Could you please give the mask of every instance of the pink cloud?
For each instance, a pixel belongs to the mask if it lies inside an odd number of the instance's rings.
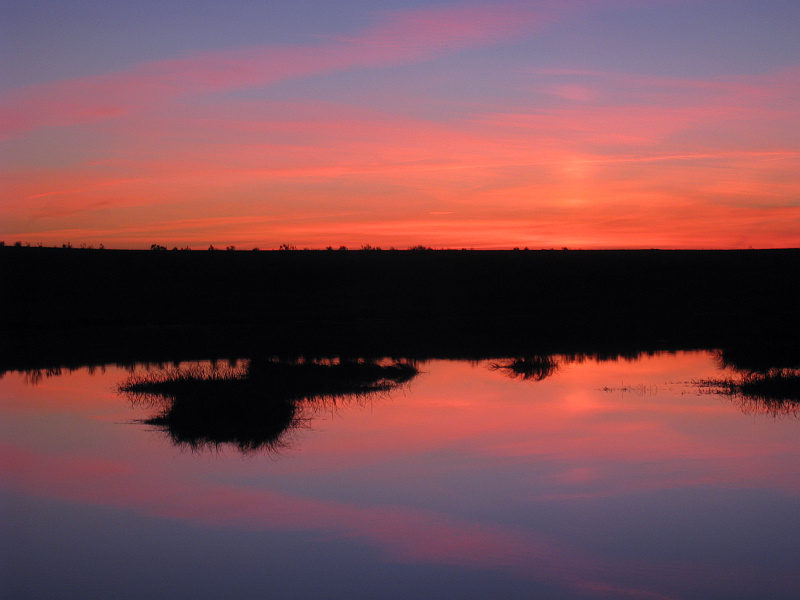
[[[526,106],[511,102],[505,111],[475,109],[471,116],[441,121],[410,117],[398,107],[376,110],[328,102],[266,103],[237,101],[207,106],[161,107],[152,114],[131,113],[87,128],[105,143],[81,165],[64,167],[24,164],[14,167],[4,180],[3,237],[33,242],[148,246],[153,242],[207,247],[208,243],[274,247],[287,241],[302,246],[346,245],[487,247],[616,246],[708,247],[787,246],[797,245],[800,148],[793,137],[796,110],[787,101],[798,87],[800,68],[788,68],[771,74],[714,81],[683,80],[588,72],[541,72],[542,86],[580,86],[569,103]],[[204,84],[200,61],[167,61],[143,67],[147,78],[121,77],[120,105],[132,98],[131,110],[147,106],[146,98],[136,105],[137,91],[159,97],[258,80],[259,50],[248,63],[242,50],[236,63],[219,62]],[[352,40],[328,40],[328,46],[356,56]],[[453,47],[475,38],[454,26]],[[200,219],[189,222],[183,216],[188,205]],[[411,56],[419,48],[405,48],[392,56]],[[369,44],[376,34],[367,32],[358,38]],[[441,51],[432,39],[429,52]],[[290,60],[305,61],[301,53]],[[417,38],[430,39],[425,30]]]
[[[389,60],[413,58],[435,51],[448,51],[483,43],[489,43],[517,35],[529,29],[534,23],[543,21],[544,17],[518,4],[454,4],[435,7],[392,11],[388,13],[386,22],[370,28],[355,37],[338,37],[333,39],[345,43],[348,48],[352,47],[364,49],[382,54]],[[371,63],[375,58],[365,57],[365,64]]]
[[[382,22],[352,37],[333,38],[316,45],[289,47],[267,46],[197,54],[187,57],[142,64],[127,71],[20,88],[0,95],[0,135],[18,134],[34,128],[85,123],[117,116],[185,96],[273,83],[284,79],[350,68],[400,64],[426,59],[442,53],[503,40],[527,31],[539,20],[528,10],[512,5],[457,4],[438,8],[413,9],[388,13]]]
[[[784,128],[796,119],[796,107],[788,99],[796,95],[800,85],[800,65],[761,75],[732,77],[706,80],[683,79],[588,71],[560,70],[532,70],[531,92],[551,94],[559,97],[559,102],[540,101],[532,106],[510,106],[503,112],[490,112],[474,117],[477,123],[514,129],[543,136],[551,136],[562,143],[577,144],[587,149],[597,144],[645,146],[667,141],[673,136],[686,132],[705,131],[704,147],[716,144],[730,152],[732,141],[723,135],[729,130],[736,131],[735,140],[740,141],[744,133],[744,146],[751,150],[756,145],[775,144],[776,135],[764,136],[766,127]],[[749,135],[754,122],[758,122],[759,137]]]

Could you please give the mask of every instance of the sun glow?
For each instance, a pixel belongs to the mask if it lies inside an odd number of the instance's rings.
[[[619,68],[598,68],[587,53],[581,69],[565,58],[538,59],[520,51],[521,44],[551,44],[556,57],[568,52],[554,39],[587,19],[635,19],[655,8],[646,2],[614,15],[595,3],[577,2],[568,10],[544,2],[535,13],[519,4],[456,4],[426,9],[389,10],[338,35],[217,50],[166,51],[165,57],[105,71],[18,85],[0,92],[3,179],[0,240],[59,245],[66,242],[122,247],[235,245],[276,249],[282,243],[311,248],[346,245],[500,248],[581,246],[586,247],[740,248],[797,246],[800,235],[800,144],[796,93],[800,80],[800,50],[742,73],[725,67],[704,76],[653,53],[650,72],[639,72],[618,57]],[[622,37],[617,42],[632,53],[645,51]]]

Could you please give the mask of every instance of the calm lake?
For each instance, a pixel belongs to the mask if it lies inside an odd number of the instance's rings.
[[[777,406],[699,382],[734,377],[734,369],[715,351],[693,351],[601,360],[590,356],[533,357],[526,360],[321,362],[316,366],[270,360],[94,368],[47,374],[8,372],[0,380],[0,424],[2,428],[2,543],[0,595],[7,598],[475,598],[793,599],[800,597],[800,429],[797,404]]]

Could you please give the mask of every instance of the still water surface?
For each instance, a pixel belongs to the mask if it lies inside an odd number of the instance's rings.
[[[711,393],[691,382],[725,375],[714,352],[685,352],[606,361],[556,357],[536,372],[516,372],[509,361],[436,361],[415,363],[420,374],[383,392],[297,403],[291,426],[277,441],[243,453],[235,444],[182,443],[152,419],[164,413],[164,404],[120,393],[118,387],[130,379],[132,370],[111,366],[38,378],[9,372],[0,381],[0,422],[2,426],[2,543],[0,596],[12,598],[587,598],[798,598],[800,589],[800,421],[791,410],[771,414],[739,398]],[[159,369],[140,365],[132,371],[140,376]]]

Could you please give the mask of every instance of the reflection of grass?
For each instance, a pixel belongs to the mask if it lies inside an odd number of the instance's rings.
[[[800,401],[800,372],[788,370],[778,370],[763,374],[752,374],[744,377],[739,386],[740,391],[746,395],[772,401]]]
[[[534,381],[540,381],[555,373],[559,369],[559,364],[556,358],[550,355],[537,355],[514,359],[499,363],[493,363],[489,365],[490,369],[504,372],[508,377]]]
[[[395,362],[384,364],[372,361],[354,361],[331,362],[306,361],[302,362],[252,361],[248,371],[248,380],[256,384],[265,386],[273,392],[297,400],[334,400],[339,397],[365,395],[389,390],[413,379],[419,373],[411,364],[404,362]]]
[[[215,385],[206,388],[194,390],[191,396],[179,396],[165,405],[159,413],[143,422],[167,431],[175,445],[186,445],[195,450],[220,447],[225,444],[232,444],[244,453],[260,450],[276,450],[284,445],[284,434],[298,427],[302,421],[297,404],[282,398],[270,398],[254,394],[247,390],[232,390],[229,386],[225,390],[225,397],[220,397]]]
[[[233,368],[220,368],[213,366],[205,366],[193,365],[188,367],[166,369],[135,374],[118,386],[119,391],[126,393],[140,404],[158,403],[165,397],[173,398],[182,395],[191,395],[195,392],[213,387],[226,387],[230,389],[232,382],[244,380],[247,371]]]
[[[713,379],[696,382],[700,387],[708,389],[712,392],[731,396],[739,400],[741,407],[747,412],[761,412],[771,414],[775,416],[784,415],[792,415],[797,416],[800,409],[800,371],[792,369],[773,369],[765,373],[749,373],[742,376],[739,380],[729,379],[717,380]]]
[[[713,391],[735,397],[745,412],[761,412],[774,415],[792,415],[797,416],[800,411],[800,353],[794,344],[768,346],[751,346],[727,349],[719,353],[719,363],[722,368],[732,369],[738,373],[737,379],[703,381],[699,384]]]
[[[189,446],[193,449],[214,448],[226,444],[234,445],[241,451],[274,450],[285,445],[285,435],[307,421],[303,409],[311,403],[329,403],[345,398],[365,397],[370,394],[390,390],[408,381],[418,373],[409,363],[381,364],[369,361],[361,361],[330,363],[253,360],[246,369],[196,367],[175,369],[133,376],[118,388],[139,403],[160,407],[160,411],[144,422],[167,432],[176,444]]]

